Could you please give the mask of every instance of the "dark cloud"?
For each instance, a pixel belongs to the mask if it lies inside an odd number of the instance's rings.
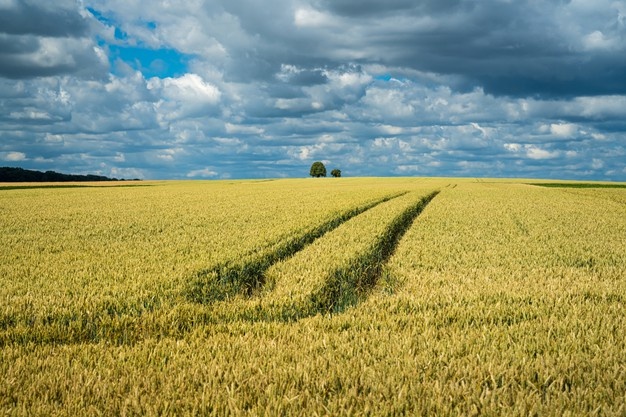
[[[0,77],[23,79],[71,74],[89,77],[106,75],[106,63],[97,54],[93,40],[89,38],[92,24],[81,12],[77,3],[72,1],[46,2],[33,2],[21,0],[3,3],[0,7]]]
[[[517,2],[487,1],[409,2],[400,0],[390,2],[320,1],[300,6],[285,2],[276,2],[276,8],[260,7],[241,1],[229,3],[225,8],[236,17],[241,29],[259,40],[249,48],[245,45],[235,53],[245,53],[250,66],[230,67],[229,75],[269,78],[271,72],[278,72],[280,63],[289,63],[310,69],[314,66],[330,66],[353,62],[412,68],[416,70],[465,77],[465,85],[482,88],[496,95],[563,97],[606,94],[610,92],[623,93],[626,88],[626,51],[624,47],[626,32],[623,14],[613,3],[607,2],[588,11],[571,2]],[[268,10],[277,10],[270,18]]]
[[[13,35],[31,35],[55,37],[81,37],[87,35],[89,31],[89,22],[79,13],[75,2],[57,0],[50,2],[19,0],[0,5],[0,32]]]
[[[493,1],[437,3],[436,11],[428,2],[414,8],[404,2],[393,3],[383,16],[372,12],[385,3],[359,5],[355,2],[326,3],[327,12],[339,11],[347,18],[357,19],[349,26],[350,21],[342,20],[353,32],[352,37],[347,28],[331,45],[321,45],[319,49],[334,50],[342,43],[351,43],[353,50],[364,51],[362,61],[404,66],[424,71],[463,76],[472,84],[496,95],[570,97],[578,95],[621,94],[626,91],[626,55],[625,45],[626,27],[618,9],[603,8],[603,13],[578,14],[568,2],[507,2]]]
[[[33,36],[9,36],[4,34],[0,34],[0,53],[6,56],[33,53],[37,51],[40,45],[38,39]]]
[[[290,85],[303,86],[307,86],[325,84],[328,82],[328,78],[322,69],[295,69],[292,71],[283,68],[283,70],[279,77],[280,80]]]
[[[329,10],[340,15],[348,17],[378,17],[391,14],[406,13],[433,14],[444,13],[461,6],[462,0],[429,0],[417,2],[413,0],[390,0],[383,2],[376,0],[365,0],[361,1],[345,0],[320,0],[312,3],[320,8]]]

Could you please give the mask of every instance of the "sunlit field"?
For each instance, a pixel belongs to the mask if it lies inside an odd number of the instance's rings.
[[[622,184],[590,184],[511,180],[435,178],[328,178],[271,180],[142,182],[55,187],[0,185],[0,411],[2,415],[436,415],[626,415],[626,187]]]

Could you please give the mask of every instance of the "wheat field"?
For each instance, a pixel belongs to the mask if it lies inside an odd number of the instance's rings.
[[[141,182],[91,186],[0,186],[0,412],[4,415],[377,415],[626,415],[626,186],[531,181],[443,178],[331,178],[313,179]]]

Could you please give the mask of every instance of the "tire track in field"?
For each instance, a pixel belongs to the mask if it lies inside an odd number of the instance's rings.
[[[381,235],[376,238],[368,251],[356,257],[346,265],[341,266],[327,276],[325,285],[318,291],[311,294],[302,302],[280,304],[261,305],[262,301],[254,307],[249,305],[236,312],[229,312],[217,320],[225,323],[241,320],[254,322],[263,321],[293,322],[319,314],[336,314],[365,300],[382,275],[385,266],[397,247],[402,237],[425,208],[441,192],[437,190],[425,196],[404,210],[392,220]]]
[[[329,278],[325,287],[318,293],[312,295],[310,301],[314,308],[314,313],[341,312],[346,308],[357,303],[367,296],[371,289],[375,286],[382,274],[384,266],[393,254],[403,236],[429,203],[439,194],[437,190],[420,199],[417,203],[407,208],[390,223],[383,235],[378,237],[370,251],[357,258],[347,266],[337,269]]]
[[[237,260],[219,264],[209,269],[197,272],[184,291],[184,296],[187,300],[201,304],[208,304],[218,301],[226,300],[239,294],[250,296],[265,284],[265,273],[272,265],[297,253],[325,234],[335,229],[352,218],[378,205],[409,193],[406,191],[392,194],[364,205],[348,210],[302,234],[277,243],[275,249],[256,255],[251,255],[250,259],[242,261]]]

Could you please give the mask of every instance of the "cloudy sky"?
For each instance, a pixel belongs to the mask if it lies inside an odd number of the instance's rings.
[[[0,0],[0,166],[145,179],[306,177],[313,161],[322,160],[329,169],[340,168],[345,176],[449,176],[626,180],[626,0],[189,0],[182,2],[167,0]]]

